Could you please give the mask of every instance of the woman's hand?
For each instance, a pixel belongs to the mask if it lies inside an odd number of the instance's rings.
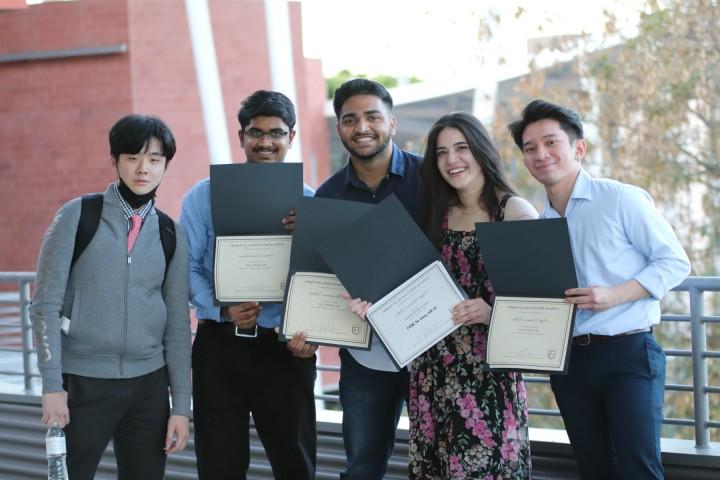
[[[451,309],[452,319],[455,324],[460,325],[483,324],[488,325],[490,321],[491,311],[492,309],[484,299],[480,298],[474,299],[465,300],[457,304]]]
[[[366,315],[368,310],[372,305],[372,303],[358,298],[353,299],[350,295],[346,293],[342,293],[341,296],[347,300],[347,307],[350,312],[358,316],[361,320],[365,320]]]

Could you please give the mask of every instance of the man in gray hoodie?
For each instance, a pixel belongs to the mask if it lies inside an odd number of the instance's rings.
[[[130,115],[119,120],[109,132],[110,154],[119,178],[102,195],[102,208],[97,228],[80,256],[73,260],[82,202],[78,197],[61,207],[45,234],[38,261],[35,294],[30,312],[43,386],[43,423],[64,427],[67,439],[69,476],[75,480],[94,478],[98,463],[112,437],[120,479],[162,479],[167,454],[184,449],[189,433],[190,395],[190,334],[188,310],[188,246],[179,225],[175,224],[175,250],[168,262],[161,242],[159,214],[154,207],[155,193],[176,150],[174,136],[161,119],[140,115]],[[172,395],[172,411],[168,401],[168,386]]]

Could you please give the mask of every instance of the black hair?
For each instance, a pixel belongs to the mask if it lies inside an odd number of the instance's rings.
[[[454,128],[460,131],[466,139],[473,157],[480,167],[485,180],[478,202],[487,212],[491,220],[497,217],[499,209],[498,192],[516,194],[506,178],[499,153],[493,144],[488,133],[479,120],[470,113],[462,112],[454,112],[445,115],[436,121],[428,134],[425,153],[420,170],[422,189],[420,208],[420,224],[426,234],[438,249],[442,247],[442,223],[450,207],[459,201],[455,189],[444,180],[439,171],[437,163],[437,140],[441,132],[447,128]]]
[[[571,143],[579,139],[583,139],[583,126],[578,113],[568,108],[539,99],[530,102],[523,110],[521,120],[515,121],[508,125],[511,134],[515,143],[521,151],[523,149],[522,138],[524,131],[529,124],[545,119],[552,119],[557,121],[562,129],[567,133]]]
[[[393,101],[391,96],[385,87],[381,84],[375,81],[363,78],[355,78],[345,82],[335,90],[334,94],[333,105],[336,116],[339,120],[341,110],[343,105],[348,98],[358,95],[370,95],[378,97],[387,107],[390,113],[393,109]]]
[[[113,125],[109,132],[110,154],[116,163],[121,154],[135,154],[141,152],[148,144],[151,138],[157,138],[162,147],[162,153],[168,163],[173,158],[176,152],[176,142],[171,130],[162,120],[156,117],[140,114],[132,114],[122,118]]]
[[[252,119],[258,116],[277,117],[281,118],[286,125],[292,130],[296,123],[296,115],[294,105],[288,97],[280,92],[263,90],[258,90],[245,99],[242,103],[237,115],[242,131],[249,125]]]

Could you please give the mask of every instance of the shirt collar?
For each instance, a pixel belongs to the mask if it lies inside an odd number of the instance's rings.
[[[404,177],[407,166],[407,162],[402,150],[393,143],[392,145],[393,149],[392,150],[391,161],[389,171],[390,174]],[[359,185],[363,183],[357,175],[350,160],[348,158],[345,180],[347,184]]]
[[[572,199],[583,199],[592,200],[592,192],[591,188],[592,184],[592,178],[585,170],[581,168],[578,175],[576,180],[572,191],[570,197]]]
[[[113,189],[122,207],[123,212],[127,221],[129,225],[131,220],[129,220],[132,215],[141,215],[143,222],[148,213],[152,208],[154,204],[154,200],[151,200],[144,205],[136,212],[132,208],[122,196],[119,191],[117,181],[113,185]]]
[[[582,167],[580,169],[572,189],[566,210],[568,210],[573,199],[577,199],[592,200],[592,178]],[[546,195],[543,210],[543,212],[552,212],[558,216],[560,215],[552,206],[548,195]]]

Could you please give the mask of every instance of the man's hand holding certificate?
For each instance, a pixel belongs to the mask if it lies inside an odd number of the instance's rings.
[[[302,165],[290,163],[260,164],[211,165],[211,198],[213,225],[216,234],[215,255],[215,299],[221,304],[231,304],[247,301],[279,302],[283,300],[289,263],[292,238],[285,230],[281,220],[295,205],[302,194]]]
[[[496,294],[488,333],[487,362],[492,369],[562,373],[566,371],[569,356],[575,311],[575,306],[565,301],[564,290],[577,286],[575,270],[566,219],[482,223],[476,224],[476,233],[490,281]]]

